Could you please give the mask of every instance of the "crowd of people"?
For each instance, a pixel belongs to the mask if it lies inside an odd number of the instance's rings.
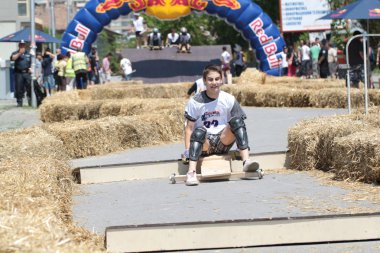
[[[36,52],[36,66],[34,86],[40,89],[43,97],[37,97],[38,105],[45,96],[50,96],[55,92],[60,92],[75,89],[86,89],[89,85],[102,84],[111,81],[111,58],[116,56],[109,52],[100,62],[96,47],[92,47],[91,52],[87,55],[80,50],[74,53],[68,52],[64,55],[59,48],[53,53],[50,48],[45,48],[43,52]],[[21,41],[18,45],[18,50],[12,53],[10,58],[14,63],[15,98],[19,107],[23,107],[23,99],[26,92],[28,104],[31,105],[31,85],[32,79],[31,58],[32,58],[25,41]],[[115,55],[118,57],[119,67],[123,80],[131,80],[133,71],[130,60],[120,55]],[[39,92],[35,87],[35,93]]]
[[[324,39],[320,41],[317,37],[315,41],[303,40],[291,46],[283,48],[282,56],[281,58],[282,76],[297,76],[303,78],[327,78],[329,77],[333,79],[337,78],[338,56],[338,51],[336,45]]]

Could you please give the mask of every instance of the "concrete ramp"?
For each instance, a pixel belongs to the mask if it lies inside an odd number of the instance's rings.
[[[122,226],[108,227],[106,230],[106,247],[109,252],[141,252],[209,249],[240,248],[264,246],[314,243],[368,240],[380,239],[380,230],[378,227],[380,223],[380,213],[375,213],[371,214],[299,217],[279,217],[266,219],[246,220],[233,220],[210,222],[163,224],[157,224],[133,226]]]
[[[210,64],[220,64],[220,57],[223,45],[219,45],[215,46],[192,46],[192,54],[182,53],[177,53],[177,48],[164,48],[161,50],[150,50],[146,48],[138,49],[125,49],[122,51],[122,55],[130,59],[133,67],[136,71],[133,75],[133,80],[142,80],[146,83],[161,83],[184,82],[192,82],[201,77],[204,67]],[[226,45],[228,49],[231,47]]]

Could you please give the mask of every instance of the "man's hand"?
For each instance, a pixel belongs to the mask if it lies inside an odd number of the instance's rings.
[[[182,155],[181,153],[181,158],[183,163],[186,164],[189,162],[189,151],[187,148]]]
[[[22,48],[19,49],[19,54],[24,54],[26,50],[23,46]]]

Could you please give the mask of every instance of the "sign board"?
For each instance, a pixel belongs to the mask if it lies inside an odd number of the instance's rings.
[[[294,32],[313,31],[330,30],[331,20],[317,20],[321,17],[329,13],[330,12],[330,8],[327,0],[280,0],[281,29],[282,32]]]

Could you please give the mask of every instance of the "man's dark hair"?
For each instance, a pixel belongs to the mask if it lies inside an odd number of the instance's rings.
[[[222,71],[220,66],[212,64],[213,65],[209,65],[204,68],[203,73],[203,79],[205,82],[207,75],[211,72],[218,72],[222,78]]]
[[[71,53],[69,52],[67,52],[66,55],[69,59],[71,57]]]
[[[322,39],[321,43],[323,47],[324,46],[327,44],[327,40],[326,39]]]
[[[222,48],[223,51],[226,51],[227,49],[224,45]]]

